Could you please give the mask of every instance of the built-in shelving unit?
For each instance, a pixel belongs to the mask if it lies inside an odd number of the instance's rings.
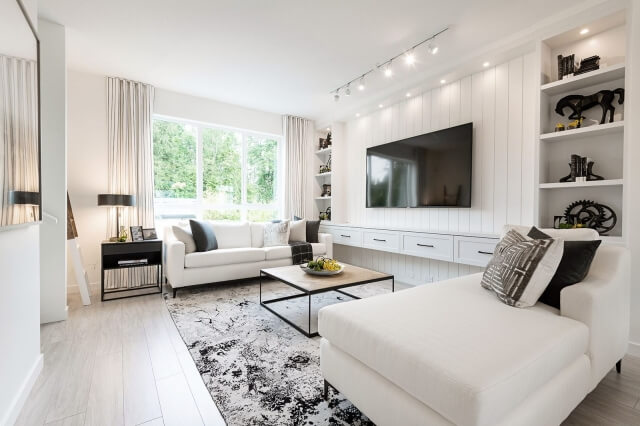
[[[625,172],[624,168],[625,142],[624,104],[620,104],[616,95],[613,105],[615,109],[614,121],[600,124],[602,112],[600,105],[583,112],[584,120],[581,128],[554,132],[557,122],[568,126],[570,110],[566,107],[564,117],[555,112],[557,101],[568,95],[591,95],[603,90],[612,90],[625,87],[626,67],[626,27],[624,13],[620,12],[591,22],[576,22],[576,27],[540,41],[538,49],[540,55],[539,110],[538,201],[537,205],[539,226],[548,227],[553,226],[555,216],[563,215],[567,207],[573,202],[581,200],[591,200],[608,206],[614,210],[618,220],[616,226],[602,239],[609,244],[625,244],[624,199]],[[557,55],[567,56],[574,53],[576,61],[595,55],[600,56],[600,69],[575,76],[558,79]],[[570,174],[571,154],[589,158],[594,162],[593,173],[605,179],[582,182],[560,182],[560,179]],[[592,30],[587,34],[581,34],[581,29],[586,27]]]
[[[323,185],[332,185],[332,172],[319,173],[321,165],[325,165],[330,158],[333,162],[333,144],[335,141],[335,136],[332,131],[332,145],[326,148],[318,149],[320,139],[326,139],[331,127],[323,127],[316,130],[314,157],[315,157],[313,174],[315,178],[313,194],[314,196],[314,214],[315,218],[319,217],[320,213],[327,211],[327,207],[332,209],[332,196],[320,196],[323,192]]]

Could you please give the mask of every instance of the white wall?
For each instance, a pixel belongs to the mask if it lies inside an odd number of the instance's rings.
[[[347,201],[345,206],[332,206],[332,210],[342,210],[341,215],[354,224],[416,228],[427,231],[468,232],[498,234],[504,224],[534,224],[534,173],[535,155],[534,138],[535,70],[534,53],[526,55],[413,97],[347,123],[347,162],[335,162],[345,168]],[[366,183],[365,156],[367,147],[473,121],[474,127],[472,194],[472,207],[468,209],[439,208],[429,209],[365,209]],[[336,253],[347,261],[393,273],[403,282],[422,283],[449,278],[477,270],[464,265],[354,248],[338,247]]]
[[[41,167],[42,179],[42,194],[43,212],[57,218],[57,223],[45,215],[41,228],[40,240],[41,278],[40,309],[41,324],[67,319],[66,269],[66,208],[67,173],[66,104],[66,35],[64,26],[40,19],[38,25],[41,43],[41,103],[42,163]]]
[[[69,193],[85,265],[91,283],[99,283],[100,257],[100,242],[106,238],[107,210],[96,206],[97,194],[107,191],[107,103],[106,80],[104,76],[68,70],[67,76],[68,98],[68,181]],[[279,135],[282,134],[281,115],[253,110],[156,88],[154,108],[154,113],[174,117]],[[69,286],[77,286],[73,270],[69,268],[68,279]]]
[[[30,225],[7,231],[0,231],[0,295],[0,341],[3,345],[0,354],[0,424],[12,424],[18,414],[30,390],[42,367],[42,356],[40,352],[40,314],[39,225]],[[23,0],[33,22],[37,27],[37,0]]]

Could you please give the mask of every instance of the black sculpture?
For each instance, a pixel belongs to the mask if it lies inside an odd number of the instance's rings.
[[[561,182],[576,182],[578,177],[585,177],[587,181],[604,180],[604,177],[594,174],[593,171],[594,162],[591,158],[585,157],[581,157],[580,155],[572,154],[571,157],[571,162],[569,163],[570,169],[570,174],[564,177],[559,180]]]
[[[613,210],[609,207],[589,200],[582,200],[571,203],[566,209],[564,216],[567,223],[574,225],[580,224],[584,227],[595,229],[602,236],[613,229],[617,222],[617,216]]]
[[[584,118],[582,115],[583,112],[599,104],[603,111],[600,124],[605,124],[607,112],[610,112],[609,122],[613,122],[615,107],[612,105],[616,94],[619,95],[618,104],[623,104],[624,100],[624,88],[620,88],[613,90],[602,90],[594,94],[586,96],[580,95],[568,95],[559,100],[554,111],[564,117],[564,108],[570,108],[572,112],[567,118],[578,121],[578,127],[580,127],[580,120]]]

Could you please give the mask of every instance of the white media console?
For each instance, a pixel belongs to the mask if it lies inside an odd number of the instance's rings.
[[[495,247],[499,240],[498,236],[491,234],[461,233],[427,232],[421,230],[357,225],[322,222],[319,231],[333,235],[334,244],[338,244],[369,249],[396,253],[457,263],[484,267],[491,258]]]

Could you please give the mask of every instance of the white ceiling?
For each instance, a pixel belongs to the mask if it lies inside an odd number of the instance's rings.
[[[386,1],[356,0],[224,0],[39,0],[39,16],[67,26],[69,69],[122,77],[147,82],[158,87],[266,111],[299,115],[314,118],[336,115],[375,100],[380,93],[395,87],[401,89],[405,81],[469,54],[573,6],[576,2],[551,0],[390,0]],[[440,54],[430,58],[424,49],[417,52],[419,62],[412,71],[402,63],[395,64],[395,75],[391,81],[379,75],[367,80],[367,91],[335,103],[329,92],[349,80],[446,26],[452,28],[438,40]]]

